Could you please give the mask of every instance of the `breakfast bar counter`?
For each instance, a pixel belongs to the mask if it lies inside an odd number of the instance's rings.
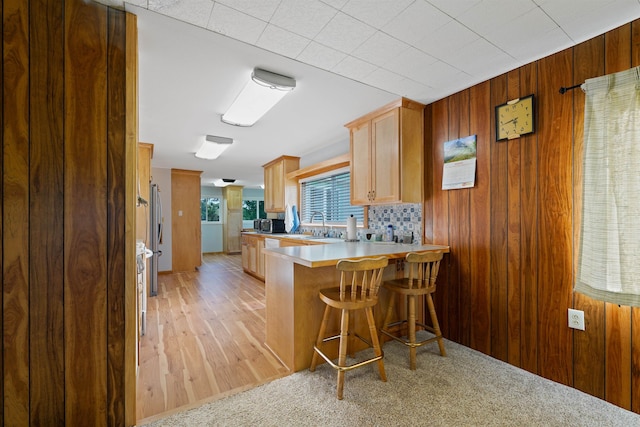
[[[408,252],[436,251],[449,252],[449,246],[401,244],[381,242],[343,242],[322,245],[296,246],[265,249],[266,330],[266,344],[291,371],[298,371],[309,367],[324,308],[318,294],[321,289],[339,286],[339,273],[335,266],[340,259],[353,259],[384,256],[390,259],[390,265],[385,269],[383,280],[394,278],[404,274],[396,260],[403,259]],[[337,311],[335,317],[330,323],[328,332],[339,330],[339,317]],[[386,307],[388,299],[386,293],[381,291],[379,297],[379,306]],[[374,308],[376,322],[381,323],[383,309]],[[357,332],[364,337],[369,336],[366,326]],[[356,324],[364,324],[357,317]],[[337,344],[333,352],[337,355]]]

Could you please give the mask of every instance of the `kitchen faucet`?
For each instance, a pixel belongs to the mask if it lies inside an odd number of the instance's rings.
[[[321,216],[322,220],[322,226],[323,228],[322,233],[325,234],[326,232],[325,222],[325,218],[323,213],[319,211],[315,211],[311,213],[310,222],[312,225],[314,217],[317,214]]]

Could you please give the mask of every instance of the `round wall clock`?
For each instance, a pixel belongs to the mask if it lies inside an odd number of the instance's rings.
[[[496,121],[496,139],[500,140],[517,138],[524,135],[529,134],[534,132],[535,128],[534,124],[535,120],[534,107],[534,94],[521,98],[515,99],[496,107],[495,113]]]

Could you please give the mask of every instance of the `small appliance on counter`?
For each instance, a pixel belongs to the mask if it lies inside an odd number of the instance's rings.
[[[261,224],[262,220],[260,219],[254,219],[253,222],[253,229],[258,232],[262,231],[261,230]]]
[[[285,224],[285,219],[262,219],[260,226],[260,232],[269,234],[276,233],[286,233]]]

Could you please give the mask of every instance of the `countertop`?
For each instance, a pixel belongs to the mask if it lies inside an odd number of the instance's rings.
[[[392,259],[404,258],[408,252],[436,251],[440,250],[445,253],[449,253],[449,246],[439,245],[424,245],[404,244],[385,242],[343,242],[322,245],[300,246],[295,246],[264,249],[265,255],[291,259],[295,263],[306,266],[311,268],[336,265],[339,260],[348,258],[353,259],[382,256],[386,256]]]

